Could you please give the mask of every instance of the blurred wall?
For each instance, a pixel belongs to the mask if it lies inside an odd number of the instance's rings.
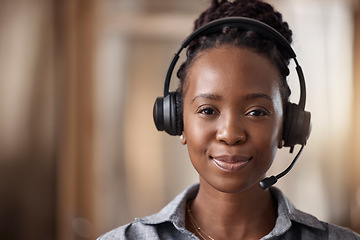
[[[360,1],[358,1],[354,13],[354,42],[353,61],[354,85],[353,92],[354,96],[353,117],[353,123],[352,125],[354,128],[352,136],[352,154],[350,174],[351,178],[350,185],[352,194],[350,198],[351,209],[350,210],[350,226],[360,232],[360,187],[359,189],[360,176],[359,172],[360,168],[360,150],[358,146],[360,146],[360,125],[358,124],[360,121],[360,113],[359,109],[360,103],[360,95],[358,94],[360,91]]]
[[[55,165],[55,105],[54,46],[54,34],[52,13],[53,5],[52,1],[40,0],[31,1],[23,0],[1,0],[0,5],[0,239],[55,239],[55,201],[56,196],[55,179],[56,174]]]
[[[0,221],[0,239],[92,239],[104,232],[142,216],[156,212],[187,186],[199,180],[190,163],[185,147],[180,144],[179,139],[156,131],[152,118],[152,109],[155,99],[163,94],[163,83],[170,60],[182,41],[191,31],[194,18],[209,5],[207,0],[166,1],[162,0],[0,0]],[[275,7],[280,10],[294,32],[294,47],[305,74],[308,93],[307,109],[313,113],[313,132],[301,158],[290,174],[277,184],[301,210],[310,212],[322,219],[360,231],[360,184],[359,171],[360,101],[357,93],[360,89],[359,56],[359,1],[291,0],[271,0]],[[277,173],[286,167],[292,157],[285,148],[279,152],[271,173]],[[292,65],[289,83],[293,91],[293,102],[298,99],[296,74]],[[174,78],[172,90],[178,86]]]

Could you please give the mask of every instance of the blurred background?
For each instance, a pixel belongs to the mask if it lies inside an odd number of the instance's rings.
[[[198,178],[189,161],[186,149],[177,138],[156,131],[152,118],[152,109],[155,98],[162,95],[165,75],[170,61],[181,42],[192,31],[192,22],[210,3],[206,0],[0,0],[0,239],[14,240],[21,239],[52,239],[65,240],[94,239],[102,233],[139,217],[156,212],[187,186],[197,182]],[[294,32],[294,47],[305,74],[308,93],[307,110],[312,112],[313,126],[312,134],[302,156],[293,170],[277,184],[299,209],[312,213],[320,219],[345,226],[360,233],[360,96],[360,27],[360,0],[270,0],[272,4],[280,11]],[[269,174],[277,173],[285,168],[293,157],[286,149],[281,149]],[[292,65],[289,81],[293,92],[292,101],[298,102],[298,80]]]

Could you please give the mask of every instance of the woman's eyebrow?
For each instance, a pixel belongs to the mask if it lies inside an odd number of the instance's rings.
[[[270,101],[274,100],[268,95],[263,93],[253,93],[245,95],[244,99],[247,100],[251,100],[259,98],[262,98]],[[217,100],[217,101],[222,99],[223,98],[219,95],[215,94],[204,93],[201,93],[193,98],[192,101],[193,103],[196,99],[201,98],[206,98],[212,100]]]
[[[193,103],[196,99],[201,98],[206,98],[212,100],[221,100],[222,97],[219,95],[215,94],[203,93],[198,94],[200,95],[195,96],[192,100]]]
[[[252,94],[248,94],[245,96],[245,100],[251,100],[255,99],[260,98],[266,99],[271,101],[273,100],[269,95],[262,93],[250,93]]]

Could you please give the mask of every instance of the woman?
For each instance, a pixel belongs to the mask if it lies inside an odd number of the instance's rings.
[[[181,84],[177,94],[181,112],[181,143],[187,146],[191,161],[200,178],[200,184],[188,188],[157,214],[137,220],[127,225],[117,228],[98,239],[328,239],[360,239],[359,235],[347,229],[325,223],[308,214],[298,211],[280,191],[274,187],[264,190],[259,187],[259,183],[265,176],[273,161],[278,148],[283,147],[283,127],[290,90],[285,79],[288,74],[289,53],[273,41],[263,37],[258,33],[225,26],[221,32],[203,36],[192,41],[187,50],[187,60],[181,66],[178,72]],[[275,11],[272,6],[259,0],[238,0],[233,2],[213,0],[210,8],[203,12],[195,22],[195,30],[211,21],[228,17],[240,16],[255,19],[272,26],[290,43],[292,33],[287,23],[282,21],[282,15]]]

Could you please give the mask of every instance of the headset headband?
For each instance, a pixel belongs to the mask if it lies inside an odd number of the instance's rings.
[[[196,30],[187,37],[182,43],[180,48],[177,52],[172,60],[167,73],[165,81],[164,90],[164,98],[169,94],[170,80],[175,66],[179,58],[181,51],[189,45],[191,41],[201,36],[207,36],[216,33],[221,33],[224,27],[237,28],[240,30],[249,31],[254,31],[262,35],[266,38],[273,41],[277,44],[285,48],[286,50],[294,60],[296,65],[296,70],[298,75],[300,86],[300,92],[299,107],[303,110],[305,109],[306,95],[306,89],[304,77],[301,67],[296,59],[296,55],[294,51],[286,39],[276,30],[270,26],[260,21],[254,19],[243,17],[227,17],[212,21],[201,27]]]

